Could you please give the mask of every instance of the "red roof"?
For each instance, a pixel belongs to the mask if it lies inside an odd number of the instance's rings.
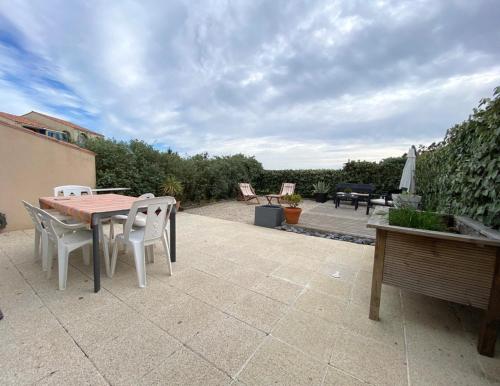
[[[86,128],[80,126],[68,121],[58,118],[44,114],[35,111],[31,111],[31,113],[39,114],[40,115],[44,117],[64,125],[69,126],[77,130],[78,130],[100,136],[104,136],[102,134],[92,131]],[[30,113],[25,114],[26,115]]]
[[[41,129],[41,128],[45,128],[47,127],[38,122],[29,119],[24,117],[25,116],[18,116],[11,114],[3,112],[0,112],[0,116],[15,122],[16,123],[24,126],[28,126]]]

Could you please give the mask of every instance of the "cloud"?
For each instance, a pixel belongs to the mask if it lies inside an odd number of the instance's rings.
[[[500,38],[497,22],[500,18],[500,9],[493,0],[437,2],[428,0],[412,1],[239,1],[233,2],[218,0],[199,2],[181,1],[109,2],[19,1],[0,3],[0,100],[3,110],[18,114],[34,109],[61,116],[115,138],[141,138],[161,148],[172,148],[186,155],[207,151],[212,154],[244,153],[254,155],[269,168],[338,167],[349,159],[377,159],[403,154],[411,143],[427,144],[443,137],[447,128],[466,118],[481,97],[489,96],[500,81],[500,51],[495,49]]]

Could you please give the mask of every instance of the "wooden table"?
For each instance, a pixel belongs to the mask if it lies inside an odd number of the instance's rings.
[[[108,218],[120,214],[126,214],[130,211],[132,204],[138,199],[135,197],[126,196],[115,194],[103,194],[99,195],[91,195],[64,197],[43,197],[39,199],[40,208],[52,208],[81,221],[89,223],[93,232],[93,258],[94,280],[94,292],[100,291],[100,274],[99,229],[98,225],[100,220],[104,218]],[[170,221],[170,250],[172,263],[176,261],[176,221],[175,223],[176,210],[175,205],[171,212]]]

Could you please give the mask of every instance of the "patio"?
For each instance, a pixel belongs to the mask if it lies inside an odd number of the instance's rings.
[[[305,228],[334,233],[338,233],[370,238],[375,238],[375,231],[366,227],[369,218],[366,214],[366,207],[364,203],[360,203],[359,209],[355,211],[353,206],[349,205],[349,203],[343,202],[339,208],[335,208],[334,204],[331,200],[324,203],[318,203],[309,199],[305,199],[300,205],[302,212],[298,226]],[[186,210],[189,213],[196,214],[233,221],[244,222],[242,223],[253,224],[254,218],[255,205],[246,205],[233,199]],[[262,205],[267,202],[263,196],[259,198]]]
[[[371,383],[381,385],[490,385],[500,381],[500,358],[479,357],[476,350],[479,311],[384,286],[380,323],[368,320],[373,247],[300,235],[257,227],[245,223],[244,211],[253,211],[253,206],[236,203],[242,208],[237,222],[186,213],[177,216],[177,262],[173,264],[173,276],[168,277],[158,247],[156,263],[148,266],[148,287],[139,290],[132,260],[122,253],[114,279],[102,278],[102,290],[97,294],[92,293],[92,268],[83,264],[79,253],[71,258],[66,291],[57,291],[57,274],[47,281],[38,263],[33,261],[33,230],[0,234],[0,307],[6,317],[0,323],[0,384],[218,384],[251,385],[287,384],[321,385]],[[307,201],[303,208],[312,212],[315,207]],[[331,274],[338,271],[341,278],[333,278]]]

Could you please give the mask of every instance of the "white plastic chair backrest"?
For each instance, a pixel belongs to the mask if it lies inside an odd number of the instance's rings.
[[[91,188],[87,186],[70,185],[67,185],[63,186],[59,186],[54,188],[54,196],[72,196],[91,195],[93,194]]]
[[[35,210],[34,212],[34,206],[23,200],[22,201],[22,202],[26,209],[34,224],[34,225],[38,231],[42,231],[44,230],[44,226],[42,225],[41,218]]]
[[[290,195],[294,194],[295,186],[295,184],[293,183],[283,183],[282,186],[281,190],[280,195],[285,195],[289,194]]]
[[[33,211],[41,218],[41,222],[43,227],[47,232],[50,239],[56,241],[62,237],[65,229],[67,230],[68,226],[50,214],[43,210],[37,207],[33,207]]]
[[[244,196],[251,196],[255,195],[249,183],[240,183],[239,185],[241,191]]]
[[[148,199],[153,198],[156,196],[152,193],[146,193],[141,195],[137,198],[142,199]]]
[[[130,234],[133,229],[133,225],[138,211],[145,211],[146,219],[146,223],[144,228],[144,242],[154,241],[161,238],[168,222],[172,209],[176,202],[175,197],[164,196],[166,197],[161,197],[139,200],[134,202],[131,208],[124,226],[124,238],[126,242],[129,238]]]

